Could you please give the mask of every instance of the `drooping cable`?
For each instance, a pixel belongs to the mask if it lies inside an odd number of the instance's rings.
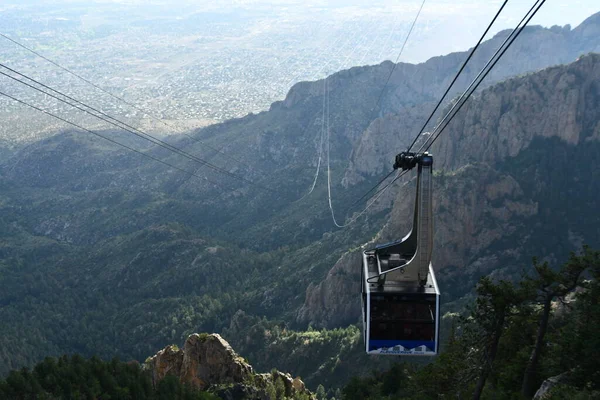
[[[323,93],[323,106],[322,121],[320,133],[320,140],[318,158],[317,166],[314,180],[310,190],[309,190],[308,194],[312,193],[316,185],[319,174],[322,157],[323,150],[324,132],[325,107],[325,93],[327,86],[326,84],[327,80],[325,79],[323,84],[324,88]]]
[[[410,151],[429,123],[443,102],[443,101],[463,71],[475,52],[478,48],[489,31],[504,8],[508,1],[509,0],[504,0],[504,1],[492,20],[487,27],[479,39],[476,45],[472,48],[467,57],[440,99],[421,128],[418,132],[411,144],[407,147],[407,152],[411,152]]]
[[[537,0],[511,33],[503,42],[469,86],[440,122],[436,126],[431,135],[420,147],[419,152],[424,148],[428,150],[439,137],[442,132],[447,126],[481,83],[508,49],[547,0]]]
[[[330,143],[329,104],[330,106],[329,97],[329,93],[328,80],[329,79],[325,78],[326,100],[326,111],[327,115],[325,119],[326,128],[326,134],[327,164],[327,179],[328,199],[328,203],[334,225],[339,228],[343,228],[344,226],[339,224],[336,219],[335,214],[332,203],[331,179],[330,162]]]
[[[72,75],[89,85],[119,101],[129,106],[172,129],[176,129],[176,128],[162,119],[157,117],[147,110],[141,108],[127,101],[121,97],[115,95],[104,89],[98,85],[65,67],[24,45],[4,34],[0,33],[0,36],[8,40],[18,46],[43,59],[51,64]],[[237,163],[248,166],[248,164],[243,162],[236,158],[216,148],[211,146],[204,142],[184,132],[184,135],[212,150]]]
[[[333,206],[331,184],[330,155],[330,136],[329,113],[329,90],[326,85],[326,98],[327,96],[326,105],[326,112],[327,114],[325,126],[326,138],[327,170],[328,201],[330,211],[334,225],[339,228],[346,228],[367,212],[372,206],[397,180],[408,172],[408,170],[402,171],[398,171],[396,177],[372,196],[363,210],[356,214],[346,222],[342,224],[339,223],[336,218]]]
[[[391,187],[393,184],[408,172],[407,170],[401,172],[397,170],[397,174],[392,181],[391,181],[375,193],[372,197],[367,203],[367,204],[363,210],[356,214],[351,218],[344,224],[339,226],[340,228],[344,228],[350,225],[367,212]]]
[[[50,112],[19,99],[15,97],[0,91],[0,95],[4,96],[13,100],[14,101],[50,116],[56,119],[99,137],[119,146],[167,166],[189,175],[206,181],[216,186],[224,187],[221,183],[215,182],[197,174],[174,165],[144,152],[110,138],[102,134],[86,128]]]

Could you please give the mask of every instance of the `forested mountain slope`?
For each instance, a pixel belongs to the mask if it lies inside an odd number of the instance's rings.
[[[344,230],[333,230],[327,205],[325,179],[321,174],[314,192],[304,198],[313,181],[319,151],[324,81],[295,84],[284,101],[273,104],[269,111],[192,132],[193,137],[171,137],[170,142],[270,190],[222,175],[115,131],[107,134],[211,180],[193,178],[79,132],[67,132],[33,144],[0,164],[0,320],[11,322],[0,326],[0,373],[39,361],[45,356],[74,352],[141,359],[169,343],[180,342],[191,332],[229,332],[227,339],[263,371],[273,362],[294,374],[299,364],[315,383],[329,375],[344,380],[350,372],[372,367],[354,352],[360,340],[354,329],[302,336],[309,324],[339,328],[358,321],[356,267],[343,253],[370,240],[385,225],[392,204],[391,218],[378,237],[395,238],[404,233],[410,213],[410,186],[394,188],[363,218]],[[493,132],[518,143],[519,152],[503,154],[484,166],[485,159],[466,160],[458,156],[471,137],[483,140],[475,117],[450,128],[434,151],[456,158],[458,165],[436,155],[436,165],[449,167],[436,181],[436,264],[445,267],[440,278],[452,300],[470,291],[477,276],[495,270],[509,275],[545,248],[573,248],[583,240],[593,245],[598,236],[595,168],[588,168],[598,150],[593,134],[578,135],[582,141],[563,143],[562,134],[516,138],[506,131]],[[330,93],[331,159],[334,205],[342,220],[347,209],[391,163],[393,153],[406,145],[466,55],[458,52],[417,65],[401,64],[383,95],[382,110],[372,111],[392,63],[341,71],[328,78]],[[512,103],[514,89],[537,104],[530,112],[552,113],[535,88],[541,85],[543,96],[560,95],[552,89],[562,74],[579,74],[579,80],[567,81],[567,92],[591,106],[575,118],[586,126],[598,121],[596,99],[581,92],[592,87],[600,64],[595,54],[568,66],[550,69],[493,86],[472,102],[462,118],[477,114],[484,124],[498,124],[498,105],[516,113],[527,110]],[[599,24],[597,14],[575,29],[528,27],[488,82],[574,59],[581,53],[597,49],[594,33]],[[466,83],[507,32],[485,43],[461,85]],[[327,346],[330,340],[335,353],[320,360],[316,350]],[[568,226],[566,243],[555,235],[555,225]],[[449,144],[460,130],[466,132],[464,143]],[[530,50],[534,46],[555,48],[542,56]],[[198,139],[236,158],[240,163],[204,146]],[[567,205],[559,193],[579,193]],[[339,354],[347,354],[351,363],[337,362]],[[503,100],[499,102],[484,102],[485,95]],[[301,346],[293,357],[288,357],[292,346]],[[249,317],[241,322],[240,310]]]

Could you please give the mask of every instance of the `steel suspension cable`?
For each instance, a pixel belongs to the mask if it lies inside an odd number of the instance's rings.
[[[245,182],[271,192],[276,192],[275,190],[258,184],[241,176],[232,173],[198,157],[190,154],[170,144],[152,136],[135,128],[131,129],[129,125],[96,109],[61,92],[39,82],[0,63],[0,67],[3,67],[40,85],[48,88],[54,92],[59,94],[64,97],[76,102],[93,111],[93,112],[58,97],[48,92],[27,83],[1,71],[0,74],[40,92],[68,105],[95,117],[116,127],[148,141],[152,143],[200,164],[206,166],[215,171],[225,175]],[[100,115],[108,116],[106,118]]]
[[[332,203],[331,184],[330,158],[330,141],[329,106],[330,105],[329,98],[329,90],[326,77],[325,81],[327,110],[326,127],[326,134],[327,142],[326,140],[327,158],[327,179],[328,199],[328,203],[332,218],[335,226],[339,228],[343,228],[344,226],[339,224],[336,219],[335,214]]]
[[[104,89],[98,85],[76,73],[39,53],[4,34],[0,33],[0,36],[8,40],[18,46],[41,58],[55,66],[88,84],[117,100],[137,110],[168,127],[175,130],[176,128],[162,119],[157,117],[152,113],[133,104],[120,97],[115,95]],[[249,165],[229,155],[218,149],[213,147],[198,139],[184,132],[183,134],[195,141],[202,144],[208,148],[219,153],[225,157],[237,163],[248,166]]]
[[[316,185],[319,174],[322,157],[323,150],[324,132],[324,128],[325,106],[325,93],[327,86],[327,79],[325,79],[323,86],[324,86],[323,93],[323,106],[322,121],[320,135],[320,143],[319,147],[318,160],[315,176],[312,186],[308,194],[312,193]]]
[[[504,8],[508,1],[509,0],[505,0],[479,39],[476,45],[472,48],[467,57],[442,96],[419,131],[410,145],[407,149],[408,153],[412,148],[425,129],[428,124],[431,120],[447,95],[463,71],[475,52],[478,48],[489,31]]]
[[[420,146],[419,153],[424,147],[427,151],[439,137],[443,131],[481,83],[512,44],[543,5],[546,0],[537,0],[511,33],[502,43],[483,68],[465,91],[436,127],[433,131],[431,136]],[[433,137],[430,143],[429,140]]]
[[[194,172],[189,171],[162,160],[144,152],[110,138],[102,134],[86,128],[43,109],[5,93],[0,91],[0,95],[4,96],[14,101],[50,116],[63,122],[73,126],[124,148],[167,166],[194,177],[199,178],[217,186],[224,187],[221,183],[215,182],[205,177],[198,175]]]

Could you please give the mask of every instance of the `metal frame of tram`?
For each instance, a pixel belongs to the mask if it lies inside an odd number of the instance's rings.
[[[361,277],[362,289],[363,330],[365,342],[365,349],[368,354],[385,355],[437,355],[439,347],[440,293],[431,261],[433,242],[432,179],[433,157],[429,154],[399,153],[393,168],[410,169],[418,167],[416,197],[412,231],[399,241],[373,247],[363,252]]]

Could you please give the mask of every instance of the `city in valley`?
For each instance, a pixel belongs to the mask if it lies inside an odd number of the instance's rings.
[[[188,130],[220,121],[266,110],[272,102],[283,99],[292,85],[300,81],[320,79],[337,71],[354,66],[380,63],[385,60],[396,61],[421,2],[357,1],[324,1],[300,2],[291,0],[275,3],[248,0],[239,2],[194,2],[183,0],[176,3],[155,1],[146,2],[117,0],[85,2],[75,1],[52,3],[37,0],[9,1],[0,6],[0,47],[0,59],[6,65],[68,95],[156,134],[166,134]],[[474,31],[482,30],[483,19],[461,17],[462,13],[487,15],[490,8],[473,0],[455,4],[447,0],[437,0],[426,5],[400,60],[407,62],[421,62],[432,56],[466,48]],[[2,96],[0,103],[0,147],[12,148],[65,129],[67,125]],[[94,130],[108,128],[104,123],[4,76],[0,76],[1,86],[14,96]],[[12,39],[103,89],[102,91],[7,39]],[[497,29],[512,26],[509,14],[499,20]],[[452,30],[452,37],[435,34],[445,30]],[[123,99],[134,107],[116,99],[103,91]],[[582,7],[581,16],[590,14]]]

